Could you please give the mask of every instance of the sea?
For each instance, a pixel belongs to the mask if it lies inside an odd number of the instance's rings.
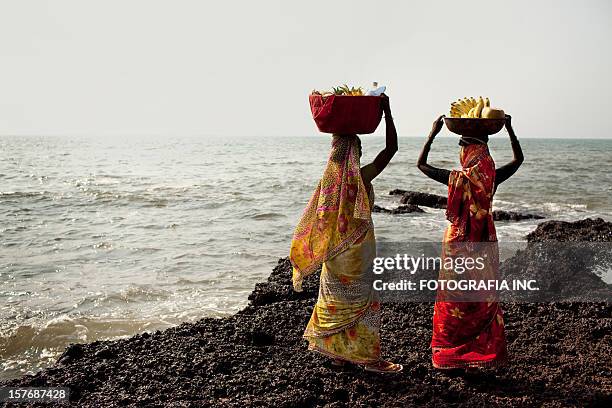
[[[265,280],[280,257],[287,256],[294,228],[321,175],[329,153],[331,137],[320,135],[267,137],[154,136],[97,137],[91,136],[0,136],[0,380],[35,372],[53,363],[68,344],[123,338],[142,332],[159,330],[205,317],[224,317],[246,306],[247,297],[256,283]],[[526,161],[516,174],[497,189],[493,208],[543,215],[548,219],[572,221],[594,216],[612,220],[612,139],[551,139],[521,138]],[[395,188],[446,195],[446,187],[425,177],[414,165],[425,138],[399,137],[399,151],[386,170],[373,182],[377,204],[390,209],[399,205],[399,197],[388,195]],[[413,241],[440,241],[446,224],[444,210],[425,208],[425,213],[397,215],[377,213],[373,215],[379,247]],[[459,167],[457,138],[441,137],[434,142],[429,163],[449,169]],[[522,242],[541,220],[496,223],[499,240]],[[490,150],[499,167],[512,157],[507,133],[491,137]],[[384,146],[384,135],[362,135],[363,150],[362,164],[369,163]]]

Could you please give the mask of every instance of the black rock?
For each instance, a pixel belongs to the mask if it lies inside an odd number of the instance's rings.
[[[443,196],[427,193],[412,191],[394,190],[390,193],[397,194],[397,192],[402,191],[403,193],[400,202],[403,204],[409,204],[425,206],[435,208],[439,208],[444,209],[447,205],[447,198]]]
[[[535,231],[529,234],[527,247],[502,263],[500,267],[500,275],[507,280],[535,280],[539,291],[530,291],[510,292],[507,298],[511,300],[534,301],[612,301],[612,285],[606,284],[596,272],[599,267],[608,267],[612,262],[612,255],[609,242],[612,242],[612,223],[599,219],[585,219],[573,222],[549,221],[539,224]]]
[[[116,355],[114,351],[112,351],[109,347],[105,347],[95,352],[95,356],[102,359],[111,359],[116,357]]]
[[[390,195],[401,195],[400,203],[404,204],[408,204],[425,206],[434,208],[445,209],[447,206],[447,197],[433,194],[407,190],[395,189],[390,192]],[[543,216],[534,214],[527,214],[511,211],[495,210],[493,213],[493,217],[495,221],[518,221],[528,219],[543,219]],[[382,212],[387,212],[383,210]]]
[[[58,364],[69,364],[81,358],[84,354],[84,345],[80,344],[70,344],[65,350],[63,354],[58,358]]]
[[[542,223],[537,226],[536,230],[527,235],[528,242],[558,241],[565,242],[579,241],[600,242],[608,242],[612,241],[612,223],[605,221],[601,218],[593,219],[587,218],[576,222],[554,221],[547,221]]]
[[[411,204],[401,205],[398,207],[393,209],[389,209],[375,205],[372,210],[373,212],[380,213],[396,214],[417,213],[424,213],[425,211],[419,207]]]
[[[494,210],[492,214],[494,221],[517,221],[529,219],[542,219],[546,217],[534,214],[522,213],[511,211],[498,210]]]

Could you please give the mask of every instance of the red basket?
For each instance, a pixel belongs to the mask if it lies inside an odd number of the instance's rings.
[[[381,96],[356,96],[334,95],[324,96],[310,94],[309,100],[313,118],[319,130],[324,133],[343,134],[369,134],[374,132],[381,121],[382,115]]]

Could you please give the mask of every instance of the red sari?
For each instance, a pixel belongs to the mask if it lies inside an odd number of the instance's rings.
[[[460,278],[473,279],[497,279],[498,253],[496,234],[492,216],[492,200],[495,182],[495,165],[486,145],[473,144],[461,147],[460,158],[462,169],[452,171],[449,180],[448,192],[447,219],[451,222],[444,235],[442,260],[447,257],[484,256],[488,260],[484,270],[469,270]],[[507,359],[506,343],[503,320],[503,314],[494,291],[478,293],[483,301],[457,301],[457,295],[450,292],[438,291],[437,300],[434,308],[432,346],[432,360],[434,367],[443,369],[490,366],[504,364]],[[455,272],[441,268],[439,279],[447,279]],[[486,244],[469,244],[477,242]]]

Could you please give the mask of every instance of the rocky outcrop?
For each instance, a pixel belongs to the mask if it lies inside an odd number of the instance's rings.
[[[534,301],[612,301],[612,286],[604,282],[598,272],[601,267],[612,265],[612,223],[599,219],[585,219],[573,222],[549,221],[539,224],[535,231],[529,234],[527,247],[505,261],[500,268],[500,274],[505,279],[533,280],[537,282],[538,291],[508,292],[507,300]]]
[[[405,205],[401,205],[395,208],[391,209],[384,208],[374,204],[372,211],[378,213],[398,214],[415,213],[424,213],[425,211],[416,205],[409,204]]]
[[[219,319],[207,318],[159,332],[141,334],[127,339],[70,346],[55,365],[34,375],[5,382],[1,386],[66,386],[71,388],[72,407],[124,406],[309,407],[378,406],[382,407],[441,406],[608,406],[612,384],[608,368],[612,363],[612,337],[610,333],[612,306],[605,302],[511,303],[503,305],[511,363],[506,369],[465,376],[433,369],[430,362],[430,342],[433,305],[429,303],[410,303],[409,299],[385,304],[382,310],[382,340],[384,357],[403,363],[405,368],[401,374],[388,376],[372,374],[357,367],[333,368],[325,357],[307,350],[301,335],[313,309],[318,289],[317,274],[306,280],[303,293],[294,293],[291,286],[291,264],[282,258],[266,281],[257,285],[249,298],[250,304],[234,316]],[[557,230],[563,236],[570,230],[589,238],[606,236],[607,227],[594,222],[597,233],[573,225]],[[549,231],[540,233],[552,238],[553,233]]]
[[[492,214],[494,221],[517,221],[533,219],[541,219],[545,218],[544,216],[533,214],[516,212],[514,211],[494,210]]]
[[[568,242],[584,241],[593,242],[612,242],[612,223],[605,221],[601,218],[593,219],[587,218],[576,222],[554,221],[547,221],[542,223],[531,233],[527,235],[527,240],[530,242],[557,241]]]
[[[427,193],[413,191],[399,190],[394,190],[389,193],[392,195],[401,195],[400,203],[405,204],[409,204],[418,205],[435,208],[446,208],[447,202],[447,198],[443,196]]]
[[[434,208],[445,209],[447,206],[447,198],[443,196],[427,193],[397,189],[390,191],[389,195],[401,195],[400,202],[403,204],[419,206],[418,205]],[[496,221],[518,221],[532,219],[542,219],[546,217],[534,214],[515,212],[515,211],[493,210],[493,219]]]

